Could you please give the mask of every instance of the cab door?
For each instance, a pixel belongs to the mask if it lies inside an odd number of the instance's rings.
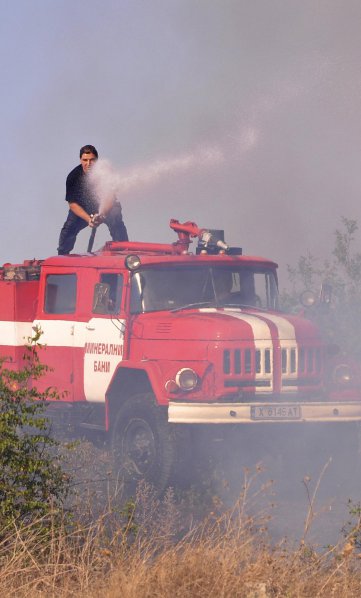
[[[55,387],[64,401],[73,401],[74,360],[74,332],[76,317],[78,286],[77,272],[68,268],[53,270],[49,268],[44,268],[45,276],[42,281],[41,294],[43,304],[39,305],[38,318],[34,322],[34,326],[39,327],[41,334],[39,343],[44,346],[39,355],[41,363],[49,369],[35,383],[40,392],[50,387]]]
[[[85,325],[84,338],[84,394],[87,401],[94,402],[105,402],[105,395],[117,366],[123,357],[125,322],[124,312],[122,308],[123,296],[123,275],[115,271],[105,270],[100,272],[98,281],[94,286],[92,312],[90,319]]]

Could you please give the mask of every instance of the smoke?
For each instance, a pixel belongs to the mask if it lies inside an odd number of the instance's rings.
[[[215,143],[201,147],[176,155],[154,160],[124,169],[116,169],[108,159],[99,159],[93,167],[89,175],[91,184],[100,202],[100,213],[114,197],[123,197],[129,193],[142,190],[162,183],[165,179],[182,175],[189,173],[202,175],[207,169],[219,168],[223,165],[240,162],[261,144],[264,121],[268,114],[278,109],[288,102],[306,93],[308,86],[295,81],[279,82],[272,94],[263,94],[256,98],[244,119],[239,118],[231,133],[227,134]]]
[[[89,176],[91,184],[100,202],[100,213],[104,207],[113,197],[122,196],[130,191],[137,190],[154,185],[163,178],[171,176],[177,176],[193,170],[201,170],[219,165],[225,160],[224,153],[221,148],[216,146],[212,146],[164,159],[159,159],[149,163],[122,170],[116,170],[109,160],[103,159],[99,159],[91,170]]]

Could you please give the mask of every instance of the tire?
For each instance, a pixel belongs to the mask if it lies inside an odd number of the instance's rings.
[[[127,400],[120,408],[112,427],[111,444],[120,477],[133,493],[138,482],[144,480],[152,484],[160,494],[166,488],[170,480],[177,457],[177,443],[173,431],[172,425],[168,423],[166,410],[156,405],[152,394],[136,396]]]

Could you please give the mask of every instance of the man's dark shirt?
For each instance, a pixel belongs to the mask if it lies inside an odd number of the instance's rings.
[[[66,182],[66,195],[65,197],[66,201],[80,205],[89,215],[97,213],[99,210],[99,202],[98,202],[95,194],[90,187],[86,173],[84,173],[82,165],[80,164],[71,171],[67,177]]]

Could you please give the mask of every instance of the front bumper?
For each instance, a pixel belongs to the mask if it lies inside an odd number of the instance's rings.
[[[282,422],[293,422],[297,423],[314,422],[361,422],[361,402],[336,402],[330,403],[320,402],[308,403],[304,402],[272,403],[189,403],[170,402],[168,409],[168,422],[173,423],[196,424],[252,424]]]

